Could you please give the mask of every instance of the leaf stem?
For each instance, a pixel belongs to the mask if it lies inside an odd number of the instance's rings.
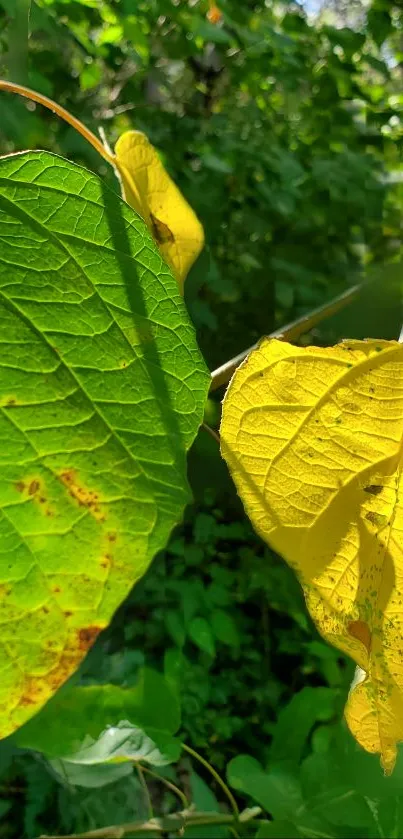
[[[137,821],[120,825],[114,825],[78,834],[68,834],[63,837],[59,835],[43,835],[38,839],[122,839],[130,834],[159,832],[168,834],[180,831],[186,827],[210,825],[218,826],[223,825],[231,826],[238,822],[232,814],[205,812],[199,812],[189,809],[158,818],[154,818],[147,821]],[[253,807],[245,810],[239,814],[239,821],[243,824],[252,821],[261,815],[262,811],[260,807]]]
[[[207,423],[203,422],[202,424],[202,428],[211,435],[216,442],[220,445],[220,438],[218,433],[210,426]]]
[[[82,135],[109,164],[115,167],[116,163],[115,158],[104,146],[98,137],[94,134],[79,120],[68,111],[53,100],[23,85],[17,84],[6,80],[0,79],[0,90],[18,94],[35,102],[47,108],[69,124]]]
[[[184,792],[180,790],[177,786],[167,779],[151,770],[143,765],[142,766],[142,771],[147,774],[159,781],[163,784],[178,796],[183,806],[184,810],[188,809],[190,805],[188,800]]]
[[[147,783],[144,777],[144,769],[139,763],[135,763],[135,766],[141,786],[143,790],[145,799],[147,804],[148,812],[148,816],[149,820],[153,820],[154,816],[154,812],[150,792]]]
[[[221,788],[229,801],[234,815],[235,821],[238,821],[240,816],[238,806],[234,797],[226,784],[211,764],[204,758],[189,746],[183,742],[182,748],[190,754],[194,758],[200,762],[210,773]]]
[[[352,287],[329,302],[315,309],[309,313],[270,333],[267,337],[272,338],[279,338],[291,341],[295,340],[325,319],[343,309],[359,295],[363,288],[367,286],[368,282],[363,282]],[[260,341],[258,342],[222,365],[212,372],[210,391],[211,392],[228,383],[236,369],[247,356],[259,345]]]

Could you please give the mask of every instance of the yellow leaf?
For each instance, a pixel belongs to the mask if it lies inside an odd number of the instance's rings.
[[[354,659],[360,669],[347,701],[346,716],[350,729],[361,745],[370,752],[379,752],[385,772],[392,771],[396,756],[396,744],[403,739],[403,410],[403,346],[394,341],[349,341],[330,348],[297,348],[277,340],[264,340],[235,373],[224,400],[221,430],[222,451],[252,523],[263,539],[295,569],[303,586],[309,610],[324,638]]]
[[[203,228],[196,215],[166,171],[155,149],[145,135],[139,131],[132,130],[124,133],[117,142],[115,148],[115,163],[122,180],[125,200],[140,214],[147,224],[158,246],[163,257],[170,266],[182,291],[187,274],[205,244]]]

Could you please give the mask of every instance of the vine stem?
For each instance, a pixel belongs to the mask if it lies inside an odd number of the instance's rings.
[[[83,136],[106,161],[115,168],[116,164],[115,158],[102,143],[98,137],[86,127],[83,123],[64,108],[51,99],[23,85],[0,79],[0,90],[18,94],[24,97],[36,102],[50,110],[69,124]]]
[[[352,287],[329,302],[315,309],[311,312],[270,333],[267,337],[285,339],[291,341],[295,340],[325,319],[343,309],[356,298],[358,297],[363,288],[367,286],[369,282],[363,282]],[[228,383],[237,368],[252,351],[258,347],[259,341],[222,365],[212,372],[211,379],[210,392],[214,391],[223,385]]]
[[[189,746],[183,742],[182,748],[205,767],[213,777],[224,793],[230,803],[234,816],[235,821],[238,821],[240,817],[238,806],[235,799],[230,790],[221,777],[208,761]]]
[[[160,775],[159,775],[143,765],[142,766],[142,771],[160,782],[178,796],[185,811],[189,808],[190,804],[185,795],[177,786],[167,779]]]
[[[149,820],[153,820],[154,816],[153,806],[149,789],[146,780],[144,776],[144,768],[139,763],[135,763],[136,769],[139,780],[144,793],[145,799],[147,803],[148,812],[148,816]]]
[[[205,431],[209,433],[212,438],[220,445],[220,438],[218,433],[212,428],[207,423],[203,422],[202,427]]]
[[[147,821],[137,821],[120,825],[113,825],[79,834],[55,835],[42,834],[38,839],[122,839],[126,836],[137,833],[171,833],[183,831],[187,827],[192,827],[208,825],[217,826],[224,825],[231,826],[238,822],[242,824],[252,821],[260,816],[262,812],[261,807],[252,807],[240,813],[236,821],[232,814],[201,812],[190,809],[158,818],[154,818]]]

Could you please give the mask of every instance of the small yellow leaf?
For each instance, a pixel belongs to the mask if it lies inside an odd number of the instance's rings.
[[[303,586],[309,610],[324,638],[352,657],[360,668],[346,705],[346,717],[352,733],[366,750],[380,753],[385,772],[392,771],[396,756],[396,745],[403,737],[403,345],[393,341],[349,341],[330,348],[298,348],[276,340],[264,340],[235,373],[224,400],[221,430],[222,450],[249,516],[260,536],[295,569]]]
[[[166,171],[155,149],[145,135],[139,131],[132,130],[124,133],[118,140],[115,147],[115,163],[122,180],[125,200],[142,216],[158,246],[163,257],[170,266],[182,291],[187,274],[205,244],[203,228],[196,215]]]

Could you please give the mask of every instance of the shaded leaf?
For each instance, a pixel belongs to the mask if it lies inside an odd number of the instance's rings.
[[[225,611],[221,609],[214,609],[211,614],[210,619],[213,632],[217,640],[223,643],[237,648],[240,644],[240,638],[236,623],[233,617]]]
[[[155,671],[144,669],[141,673],[137,684],[130,688],[124,688],[114,685],[100,685],[71,687],[67,686],[51,699],[40,713],[28,722],[14,735],[13,739],[19,747],[32,749],[41,752],[49,757],[65,755],[77,750],[86,736],[96,740],[107,726],[116,726],[121,719],[128,719],[132,725],[140,727],[152,736],[163,750],[169,750],[178,757],[177,742],[170,736],[178,730],[180,723],[180,708],[178,696],[162,675]]]
[[[125,199],[144,219],[164,258],[171,267],[182,290],[188,272],[202,249],[204,242],[203,229],[194,212],[166,171],[156,151],[144,133],[135,130],[126,132],[120,137],[115,146],[116,164],[122,179]]]
[[[93,174],[54,155],[41,152],[14,155],[0,160],[0,307],[2,346],[0,374],[1,434],[0,535],[0,615],[2,624],[0,707],[0,736],[5,736],[34,714],[73,672],[103,627],[166,540],[187,502],[186,453],[201,421],[209,380],[175,282],[165,266],[142,220]]]
[[[249,515],[259,534],[295,568],[305,589],[309,610],[325,638],[352,657],[362,669],[350,695],[345,714],[352,732],[367,751],[380,753],[386,771],[393,769],[397,742],[403,738],[403,594],[403,508],[399,495],[402,491],[403,389],[403,346],[393,341],[349,341],[332,348],[297,348],[279,341],[265,340],[237,370],[225,397],[221,430],[222,450]]]
[[[213,635],[209,624],[203,617],[195,617],[190,622],[188,628],[188,634],[192,641],[203,651],[212,656],[215,656],[215,644]]]
[[[117,726],[106,728],[95,741],[87,735],[79,749],[72,754],[50,761],[51,768],[62,778],[73,784],[84,786],[100,786],[103,779],[107,784],[117,779],[114,775],[105,771],[104,775],[98,771],[101,767],[110,766],[122,768],[122,764],[129,764],[129,770],[133,762],[144,762],[153,766],[162,766],[171,762],[169,755],[163,753],[152,739],[141,729],[126,721],[120,721]]]
[[[255,839],[298,839],[301,835],[293,823],[285,820],[275,820],[277,821],[267,822],[259,826]]]
[[[302,755],[303,749],[312,727],[318,720],[325,721],[331,719],[335,712],[336,693],[332,689],[324,687],[305,687],[291,698],[288,704],[280,710],[274,731],[269,754],[269,763],[287,760],[298,762]]]
[[[246,755],[239,755],[229,762],[227,769],[227,775],[228,783],[235,789],[251,797],[275,818],[292,820],[293,816],[303,805],[302,795],[299,782],[296,774],[286,766],[273,766],[269,772],[265,772],[257,760]]]

